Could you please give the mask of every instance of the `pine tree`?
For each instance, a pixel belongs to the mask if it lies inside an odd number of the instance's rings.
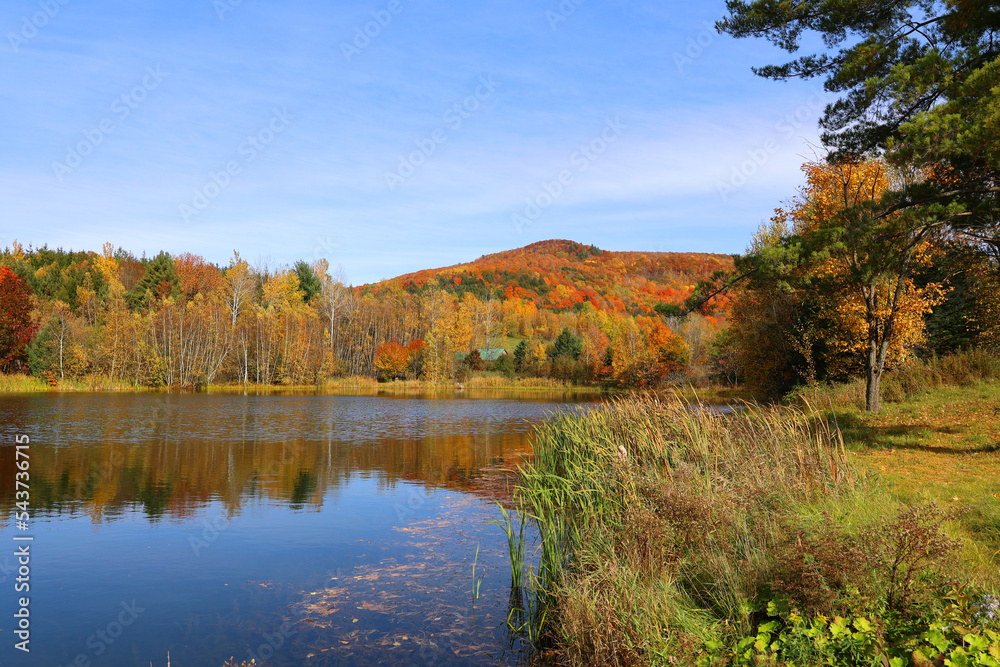
[[[555,341],[553,347],[553,358],[566,357],[570,358],[574,360],[578,359],[582,351],[582,341],[570,331],[568,327],[564,327]]]
[[[847,0],[804,0],[792,3],[769,0],[727,0],[729,15],[716,26],[735,37],[761,37],[792,54],[808,33],[826,48],[784,63],[753,69],[760,76],[776,80],[824,78],[826,90],[841,94],[841,98],[828,105],[820,122],[823,143],[832,150],[831,161],[884,155],[892,165],[909,171],[909,178],[886,201],[886,211],[909,211],[917,224],[950,227],[976,243],[985,243],[1000,251],[1000,201],[997,184],[1000,179],[1000,142],[996,142],[998,109],[1000,105],[1000,10],[996,3],[964,0],[903,0],[890,3]]]
[[[323,284],[320,278],[308,263],[302,260],[298,260],[294,266],[294,271],[299,279],[299,287],[303,293],[303,302],[308,303],[323,289]]]
[[[180,290],[180,283],[175,268],[173,259],[166,251],[162,251],[146,263],[144,275],[132,290],[125,296],[131,309],[138,309],[166,296],[177,297]]]
[[[524,370],[528,352],[528,345],[526,340],[522,340],[515,349],[514,354],[514,366],[517,372],[523,372]]]

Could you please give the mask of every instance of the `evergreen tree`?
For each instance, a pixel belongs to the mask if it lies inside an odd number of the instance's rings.
[[[144,275],[131,292],[127,293],[126,297],[130,307],[136,309],[147,305],[155,300],[170,296],[175,297],[179,295],[180,282],[175,269],[173,258],[166,251],[161,251],[153,259],[146,262]]]
[[[758,75],[775,80],[825,78],[825,88],[842,96],[827,106],[821,122],[823,143],[833,150],[831,161],[883,154],[894,165],[911,175],[887,199],[884,212],[905,211],[923,228],[947,226],[978,243],[985,243],[1000,251],[1000,199],[996,185],[1000,179],[1000,142],[996,142],[998,109],[1000,105],[1000,9],[994,2],[942,0],[903,0],[895,2],[857,2],[853,0],[803,0],[795,3],[770,0],[727,0],[729,15],[716,26],[735,37],[762,37],[790,53],[799,49],[804,33],[814,33],[826,48],[785,63],[753,69]]]
[[[683,307],[677,304],[670,304],[663,302],[659,302],[654,307],[655,311],[665,317],[679,317],[683,315]]]
[[[554,343],[552,358],[565,357],[575,360],[579,357],[582,352],[582,341],[570,331],[568,327],[564,327],[557,338]]]
[[[515,375],[515,367],[509,355],[503,354],[493,363],[492,370],[501,374],[508,378],[513,378]]]
[[[31,374],[37,377],[43,377],[51,372],[62,376],[60,365],[60,357],[56,331],[56,323],[50,319],[41,328],[38,333],[31,341],[27,349],[27,356],[28,366]]]
[[[303,293],[303,302],[308,303],[321,291],[323,286],[322,281],[309,264],[302,260],[298,260],[294,266],[294,270],[299,280],[299,286]]]

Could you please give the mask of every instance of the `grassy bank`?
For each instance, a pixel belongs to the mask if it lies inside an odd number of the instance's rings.
[[[257,393],[262,394],[303,392],[360,395],[418,395],[453,394],[460,392],[498,391],[547,393],[556,392],[598,394],[607,392],[603,387],[592,385],[576,385],[546,378],[511,379],[499,377],[473,377],[464,382],[449,381],[405,380],[379,382],[373,378],[357,377],[334,378],[315,385],[210,385],[205,389],[210,393]]]
[[[884,404],[905,402],[940,389],[960,387],[971,387],[986,382],[1000,382],[1000,357],[982,350],[971,350],[941,357],[935,357],[925,360],[915,359],[903,366],[886,373],[882,381],[882,393]],[[820,384],[801,387],[785,399],[790,403],[836,409],[852,408],[861,411],[865,405],[865,383],[861,378],[848,383]]]
[[[62,392],[145,392],[156,391],[156,389],[131,384],[97,375],[89,376],[79,379],[60,379],[54,385],[50,385],[47,379],[20,374],[14,374],[10,375],[0,374],[0,393]]]
[[[900,501],[910,504],[933,502],[962,509],[961,525],[967,536],[992,553],[1000,553],[1000,382],[982,382],[963,387],[949,386],[924,392],[900,402],[886,405],[879,415],[870,415],[854,407],[839,407],[829,413],[840,423],[848,449],[853,451],[852,458],[857,466],[884,480],[887,490]]]
[[[970,537],[993,552],[1000,553],[1000,359],[978,350],[914,363],[885,375],[886,400],[879,415],[865,413],[863,383],[811,388],[798,392],[797,400],[808,400],[822,408],[827,417],[837,423],[856,464],[882,480],[894,497],[908,504],[933,502],[962,508],[961,525]]]
[[[548,393],[599,394],[613,391],[597,385],[576,385],[546,378],[511,379],[499,377],[473,377],[464,382],[413,380],[382,382],[366,377],[333,378],[318,384],[292,385],[230,384],[212,384],[202,389],[208,393],[249,393],[262,395],[281,394],[322,393],[360,395],[428,395],[461,392],[496,391]],[[0,393],[61,392],[174,392],[185,390],[174,387],[153,387],[139,386],[101,376],[89,376],[79,379],[60,379],[51,384],[47,379],[20,374],[0,375]]]
[[[633,397],[585,415],[561,417],[538,430],[534,461],[523,469],[518,494],[526,512],[535,518],[540,538],[538,552],[518,546],[518,521],[509,524],[515,564],[512,626],[532,638],[542,658],[558,664],[654,665],[799,664],[922,666],[967,650],[966,633],[1000,656],[1000,644],[985,632],[997,619],[981,611],[998,584],[992,553],[963,517],[942,504],[941,494],[907,495],[846,447],[835,419],[794,408],[750,408],[731,416],[689,410],[680,402]]]

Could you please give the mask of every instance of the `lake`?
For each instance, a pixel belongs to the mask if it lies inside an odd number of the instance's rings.
[[[510,576],[504,535],[494,522],[506,477],[501,472],[529,453],[531,428],[555,411],[585,409],[594,398],[419,398],[173,394],[50,394],[0,395],[0,665],[166,666],[168,653],[172,667],[221,667],[228,658],[285,666],[393,664],[438,665],[517,664],[524,647],[506,631]],[[17,436],[30,436],[28,454],[31,516],[25,531],[16,525]],[[21,596],[29,596],[30,654],[16,649],[16,614]],[[29,576],[19,576],[17,550],[29,547]],[[31,592],[14,592],[21,577]]]

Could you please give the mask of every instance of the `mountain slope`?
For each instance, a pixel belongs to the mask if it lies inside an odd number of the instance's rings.
[[[440,289],[460,295],[470,291],[479,298],[520,298],[534,302],[539,309],[561,310],[575,308],[588,301],[599,310],[626,311],[636,313],[650,312],[658,303],[680,304],[690,293],[696,283],[719,270],[730,270],[733,265],[732,256],[719,254],[659,252],[612,252],[566,240],[547,240],[516,249],[484,256],[470,262],[442,268],[419,271],[363,287],[362,291],[377,294],[386,289],[400,288],[415,295],[428,290]]]

